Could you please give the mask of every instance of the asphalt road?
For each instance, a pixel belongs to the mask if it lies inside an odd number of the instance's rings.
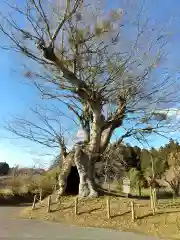
[[[74,226],[69,226],[51,222],[46,222],[34,220],[28,220],[14,218],[20,209],[21,208],[15,207],[0,207],[0,240],[10,240],[14,239],[19,240],[34,239],[53,240],[57,239],[64,240],[119,240],[156,240],[153,238],[149,237],[132,233],[119,232],[110,230],[102,229],[86,228]]]

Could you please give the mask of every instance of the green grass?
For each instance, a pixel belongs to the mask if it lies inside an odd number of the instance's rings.
[[[142,188],[141,191],[141,196],[149,197],[150,196],[150,192],[149,188],[145,189],[146,188]],[[134,195],[139,196],[139,190],[137,189],[131,189],[131,194]]]
[[[157,196],[160,198],[172,198],[173,194],[173,192],[169,189],[165,188],[161,188],[158,190],[157,188]],[[150,197],[150,189],[148,188],[142,188],[141,191],[141,196],[144,197]],[[137,189],[131,189],[131,194],[135,196],[139,196],[139,190]]]
[[[2,189],[0,189],[0,196],[12,196],[13,194],[13,193],[12,189],[6,188]]]

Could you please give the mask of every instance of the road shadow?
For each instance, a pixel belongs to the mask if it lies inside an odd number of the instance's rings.
[[[11,196],[0,196],[0,207],[7,206],[28,206],[32,205],[33,200],[33,196],[29,195],[25,196],[19,196],[13,195]]]
[[[7,207],[28,207],[32,206],[32,203],[19,203],[13,204],[15,203],[12,204],[6,203],[4,204],[0,204],[0,208]]]

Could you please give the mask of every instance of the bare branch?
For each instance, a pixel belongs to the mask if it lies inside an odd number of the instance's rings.
[[[93,9],[93,3],[87,6],[81,0],[67,1],[65,7],[59,10],[58,3],[52,2],[52,18],[46,5],[40,0],[33,0],[30,7],[28,0],[23,8],[9,5],[10,9],[21,15],[25,22],[32,26],[26,28],[19,24],[17,19],[8,14],[3,18],[9,29],[1,23],[0,30],[12,42],[14,50],[22,53],[36,63],[37,74],[31,68],[27,77],[35,85],[44,99],[64,103],[67,108],[75,117],[68,116],[72,121],[80,124],[85,133],[88,151],[101,154],[106,148],[115,130],[119,128],[125,131],[119,138],[119,142],[125,138],[133,136],[143,142],[146,135],[155,134],[165,134],[163,127],[169,128],[169,123],[165,117],[158,118],[158,113],[165,108],[165,104],[176,103],[180,101],[178,77],[175,81],[168,70],[164,70],[163,62],[169,57],[166,53],[167,36],[161,27],[152,23],[151,18],[144,16],[144,7],[140,6],[137,16],[131,18],[131,7],[127,11],[120,9],[103,14],[102,7]],[[50,137],[46,144],[51,145],[55,139],[56,144],[64,145],[61,139],[51,123],[51,119],[42,117],[35,110],[34,112],[46,127],[48,131],[37,124],[33,124],[27,121],[25,125],[29,124],[38,131],[29,130],[29,138],[34,140],[33,135],[39,131],[44,131],[42,138]],[[21,135],[28,136],[21,128]],[[157,78],[157,72],[162,72]],[[37,140],[43,142],[41,138]],[[25,39],[21,40],[24,35]]]
[[[64,155],[68,154],[67,153],[65,141],[65,134],[67,130],[63,130],[61,125],[60,118],[63,116],[58,116],[54,117],[52,114],[48,114],[48,112],[50,113],[48,108],[44,108],[40,107],[42,108],[35,108],[37,109],[30,108],[30,112],[32,113],[35,118],[33,121],[30,120],[25,117],[13,117],[13,120],[9,121],[6,121],[5,129],[22,138],[32,141],[50,148],[59,148]]]

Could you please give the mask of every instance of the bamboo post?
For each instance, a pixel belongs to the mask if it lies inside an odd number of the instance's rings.
[[[153,186],[153,190],[151,187],[152,202],[152,205],[153,215],[155,215],[155,209],[156,205],[155,200],[155,191],[154,190],[155,186],[154,188],[155,184],[154,186],[155,182],[155,176],[154,161],[153,156],[151,156],[152,171],[152,177],[153,183],[152,181]]]
[[[78,197],[75,197],[75,206],[74,210],[75,216],[78,215]]]
[[[156,188],[154,188],[153,190],[154,204],[155,209],[157,206],[157,199]]]
[[[152,189],[151,185],[150,188],[150,198],[151,204],[151,208],[153,212],[153,215],[155,215],[155,200],[154,189]]]
[[[35,193],[32,206],[32,210],[36,209],[35,208],[36,201],[37,195]]]
[[[40,200],[39,198],[41,204],[42,200],[42,189],[40,189],[39,194]]]
[[[150,198],[151,210],[153,207],[153,200],[152,191],[152,187],[150,185]]]
[[[57,193],[56,198],[56,203],[60,202],[60,198],[59,193]]]
[[[135,212],[134,201],[131,201],[131,212],[132,216],[131,214],[132,218],[133,223],[134,222],[136,217],[135,214]]]
[[[110,211],[110,197],[108,195],[107,200],[106,204],[107,202],[106,206],[107,204],[107,216],[109,220],[111,218]]]
[[[175,194],[173,192],[173,196],[172,203],[175,204]],[[171,205],[171,207],[172,207],[172,206]]]
[[[153,206],[152,211],[153,209],[153,214],[154,216],[156,212],[155,209],[154,198],[153,201]]]
[[[109,182],[108,184],[108,191],[110,194],[111,191],[111,187]]]
[[[48,214],[51,210],[50,208],[51,206],[51,194],[48,198],[48,203],[47,210]]]

